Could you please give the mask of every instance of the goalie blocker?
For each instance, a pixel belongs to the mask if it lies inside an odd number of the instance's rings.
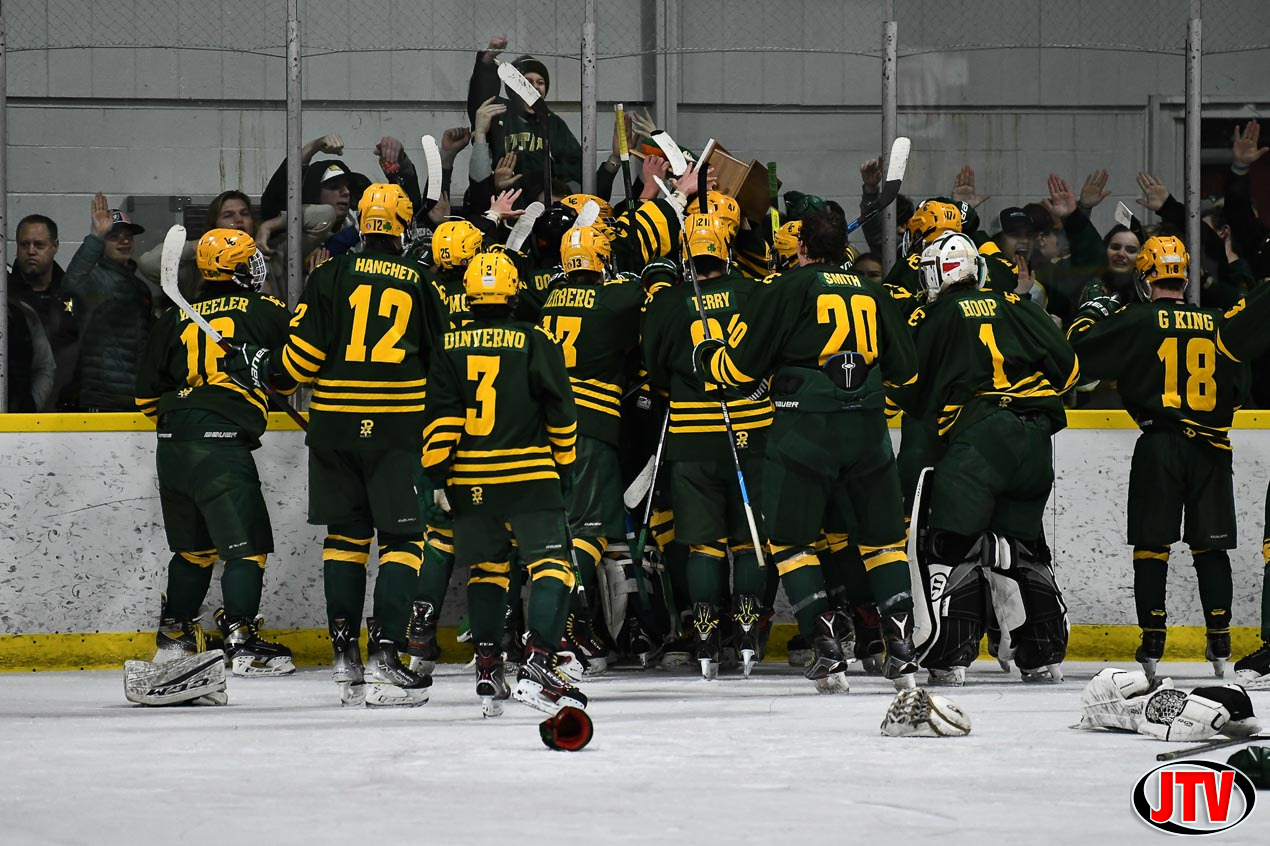
[[[158,664],[136,660],[125,661],[125,696],[128,701],[143,705],[158,706],[181,704],[208,705],[227,705],[225,665],[225,656],[223,650],[211,650],[202,653]]]

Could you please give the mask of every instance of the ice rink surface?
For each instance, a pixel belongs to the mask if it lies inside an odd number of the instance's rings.
[[[1102,664],[1068,664],[1062,685],[1027,686],[981,661],[960,690],[943,689],[974,721],[970,737],[942,739],[885,739],[877,730],[894,692],[890,683],[852,670],[850,694],[822,697],[791,667],[761,664],[753,678],[705,682],[682,670],[617,670],[585,684],[596,732],[591,746],[579,753],[549,752],[537,735],[541,715],[513,701],[498,719],[482,719],[470,672],[455,664],[439,667],[428,705],[414,709],[341,708],[327,669],[303,670],[289,678],[229,680],[229,706],[152,708],[131,705],[123,698],[122,671],[0,675],[0,843],[9,844],[410,844],[802,843],[1061,844],[1132,844],[1166,839],[1133,816],[1129,797],[1138,778],[1156,766],[1155,753],[1179,747],[1139,736],[1077,731],[1080,691]],[[1270,795],[1263,791],[1251,818],[1213,842],[1270,844]],[[1170,663],[1161,667],[1183,689],[1212,680],[1209,665]],[[1254,710],[1270,724],[1270,691],[1253,691]],[[1234,750],[1226,748],[1206,756],[1223,762]]]

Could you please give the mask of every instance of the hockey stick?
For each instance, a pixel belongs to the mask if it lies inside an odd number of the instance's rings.
[[[616,103],[615,108],[615,116],[616,132],[618,140],[618,150],[623,176],[627,210],[634,211],[636,207],[633,191],[630,167],[630,154],[623,103]]]
[[[680,147],[668,133],[662,130],[654,132],[651,138],[662,151],[664,157],[670,166],[672,176],[679,177],[688,171],[687,161]]]
[[[588,200],[583,206],[571,228],[583,228],[591,226],[599,219],[600,209],[599,205],[593,200]]]
[[[848,236],[862,225],[878,215],[894,202],[899,192],[905,173],[911,147],[910,139],[900,135],[893,143],[888,161],[886,178],[874,207],[848,224],[847,231]]]
[[[191,320],[227,355],[237,351],[186,300],[179,289],[178,274],[180,258],[184,246],[186,230],[182,225],[173,225],[165,236],[161,254],[161,287],[170,300]],[[307,431],[307,422],[272,386],[266,385],[265,389],[268,399],[278,408],[288,414],[301,430]]]
[[[720,392],[719,403],[730,452],[736,473],[744,510],[760,569],[766,566],[763,545],[761,541],[736,447],[736,435],[727,401]],[[684,267],[693,289],[699,318],[705,339],[712,339],[709,321],[704,308],[704,299],[692,260],[688,255]],[[698,195],[705,195],[708,168],[702,167],[698,174]],[[659,188],[668,200],[673,196],[661,177],[654,177]],[[673,201],[669,203],[674,208],[682,232],[685,226],[683,213]],[[703,199],[700,207],[706,207]]]
[[[1242,744],[1263,741],[1270,741],[1270,734],[1256,734],[1235,738],[1229,738],[1198,744],[1190,745],[1186,748],[1157,754],[1156,761],[1167,761],[1190,756]]]
[[[770,203],[769,213],[771,225],[770,230],[769,272],[775,272],[777,268],[777,258],[775,243],[780,224],[778,205],[778,196],[779,184],[777,174],[777,164],[774,160],[767,163],[768,177],[768,184]]]
[[[442,192],[443,170],[440,152],[435,138],[430,135],[424,135],[421,139],[427,170],[427,189],[425,197],[429,204],[427,210],[431,210],[439,200]]]
[[[512,229],[505,243],[506,248],[513,251],[519,252],[532,230],[537,220],[544,211],[543,203],[535,201],[529,204]]]
[[[656,449],[651,459],[651,468],[646,467],[646,471],[650,471],[648,480],[647,497],[642,519],[640,533],[635,545],[632,549],[632,558],[637,574],[642,572],[644,552],[651,528],[650,524],[653,507],[653,488],[662,459],[668,431],[670,411],[668,406],[663,422]],[[666,600],[668,613],[672,621],[672,628],[678,628],[677,614],[670,599],[670,584],[663,560],[661,574],[663,581],[663,595]],[[646,609],[648,606],[644,596],[645,589],[641,578],[639,583],[641,594],[641,602]]]

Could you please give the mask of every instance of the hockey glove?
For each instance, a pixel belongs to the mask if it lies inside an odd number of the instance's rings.
[[[723,340],[714,338],[705,338],[694,346],[692,354],[692,361],[694,373],[703,380],[709,380],[709,362],[726,344]]]
[[[424,501],[424,515],[429,525],[435,526],[443,524],[450,519],[451,509],[449,501],[443,488],[437,488],[433,490],[431,501]]]
[[[564,707],[555,715],[540,724],[540,735],[545,745],[557,751],[578,751],[585,747],[593,737],[593,725],[591,719],[584,710],[572,707]]]
[[[267,390],[272,386],[271,377],[271,350],[249,343],[238,345],[231,345],[232,351],[226,354],[221,363],[221,370],[240,386],[250,390]]]

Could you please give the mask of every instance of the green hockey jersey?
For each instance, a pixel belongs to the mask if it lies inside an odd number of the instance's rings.
[[[423,434],[422,467],[436,485],[448,487],[451,505],[457,510],[488,508],[500,513],[563,508],[558,469],[567,467],[575,461],[577,414],[562,351],[542,328],[522,321],[475,320],[463,328],[444,333],[430,367],[427,424]]]
[[[160,437],[178,440],[238,436],[256,442],[267,426],[268,399],[264,391],[243,389],[219,368],[224,352],[177,307],[166,311],[151,330],[145,357],[139,368],[135,393],[137,407],[148,417],[157,421]],[[243,289],[232,282],[205,283],[203,295],[191,305],[223,338],[236,343],[251,343],[267,348],[278,348],[286,342],[291,314],[282,302],[272,297]],[[230,425],[220,426],[213,421],[195,431],[174,431],[163,416],[171,411],[198,409],[214,413]]]
[[[748,298],[741,313],[741,322],[730,332],[728,345],[708,361],[712,379],[731,386],[747,385],[776,371],[771,385],[777,408],[806,412],[826,412],[842,410],[884,409],[884,389],[911,389],[917,380],[916,350],[896,304],[884,287],[829,264],[812,264],[767,277]],[[843,352],[859,352],[870,371],[862,386],[848,392],[834,383],[822,368],[831,357]]]
[[[444,269],[432,267],[424,270],[424,283],[425,299],[428,309],[428,327],[438,337],[445,332],[466,325],[471,319],[467,304],[464,277],[465,267]]]
[[[624,390],[627,354],[638,345],[640,316],[645,293],[637,277],[620,276],[604,284],[570,283],[566,277],[552,289],[541,312],[541,324],[562,348],[577,409],[579,433],[617,446],[621,419],[621,398]]]
[[[670,417],[665,456],[672,461],[718,461],[731,459],[720,401],[725,398],[736,437],[738,454],[750,450],[762,454],[763,436],[773,420],[773,403],[757,382],[734,388],[710,382],[703,383],[693,370],[692,350],[706,335],[692,287],[686,284],[660,288],[646,305],[642,328],[642,348],[652,387],[670,392]],[[739,329],[743,305],[760,284],[738,273],[701,281],[702,299],[710,337],[728,339]]]
[[[1061,396],[1074,386],[1079,375],[1075,353],[1049,315],[1039,305],[1016,295],[957,285],[942,294],[932,303],[916,310],[910,319],[918,354],[919,383],[895,392],[900,405],[920,418],[937,421],[940,436],[949,437],[957,425],[968,425],[995,408],[1007,408],[1020,413],[1039,413],[1049,418],[1054,433],[1065,427],[1066,418]]]
[[[1113,298],[1098,298],[1082,306],[1068,331],[1071,342],[1080,357],[1082,373],[1089,378],[1115,379],[1126,409],[1144,431],[1154,426],[1169,426],[1220,450],[1231,449],[1228,434],[1235,412],[1248,396],[1250,374],[1246,362],[1260,354],[1270,343],[1270,335],[1265,328],[1270,317],[1270,286],[1263,286],[1227,311],[1203,308],[1171,299],[1120,306]]]
[[[280,368],[300,383],[313,383],[307,444],[317,447],[348,449],[416,448],[420,443],[425,395],[427,360],[434,333],[428,325],[428,305],[425,298],[423,268],[414,261],[396,255],[368,252],[342,255],[323,263],[309,275],[291,326],[291,334],[281,354]]]

